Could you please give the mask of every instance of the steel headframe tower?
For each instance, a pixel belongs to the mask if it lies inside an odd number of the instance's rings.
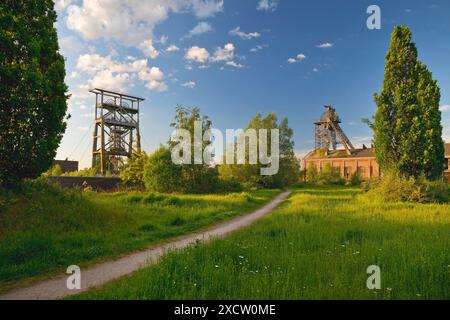
[[[139,121],[139,115],[140,103],[146,99],[96,88],[89,92],[96,94],[95,117],[95,126],[93,136],[93,149],[92,168],[98,168],[103,176],[108,172],[114,174],[119,174],[124,164],[124,158],[131,159],[133,153],[139,154],[141,151]]]
[[[325,106],[326,110],[322,115],[320,121],[315,122],[315,146],[316,150],[323,149],[329,151],[331,146],[332,150],[336,150],[338,144],[342,144],[345,148],[348,154],[350,155],[356,150],[340,126],[341,121],[334,108],[330,104],[329,106]]]

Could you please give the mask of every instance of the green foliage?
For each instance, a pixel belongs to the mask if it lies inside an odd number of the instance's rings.
[[[411,41],[411,32],[407,27],[401,26],[394,29],[389,50],[386,57],[385,74],[381,93],[375,95],[375,101],[378,106],[373,126],[374,132],[376,158],[383,172],[391,169],[396,170],[407,176],[418,177],[423,174],[430,179],[437,179],[441,177],[444,159],[444,145],[442,139],[441,114],[439,110],[440,90],[430,71],[417,58],[417,48]]]
[[[195,144],[194,135],[195,132],[194,127],[195,122],[198,121],[202,122],[202,139],[204,136],[205,132],[212,128],[212,123],[206,115],[201,115],[199,108],[189,108],[181,106],[177,106],[174,122],[170,125],[173,129],[183,129],[190,132],[191,140],[191,164],[183,164],[181,167],[181,175],[178,184],[182,192],[199,194],[212,193],[218,190],[219,184],[218,169],[205,163],[201,164],[195,164],[194,157],[195,156],[194,151]],[[212,141],[203,141],[202,146],[202,150],[203,150],[212,144]],[[170,141],[169,145],[171,152],[176,144]]]
[[[306,182],[311,183],[317,183],[318,179],[318,169],[316,165],[310,165],[306,170]]]
[[[54,9],[54,0],[30,1],[1,0],[0,6],[0,183],[8,186],[26,178],[36,178],[51,167],[58,147],[66,127],[65,118],[67,107],[67,87],[64,82],[65,74],[65,65],[63,56],[59,52],[57,33],[54,26],[57,18]]]
[[[19,184],[19,191],[0,189],[0,293],[10,284],[18,285],[21,279],[37,276],[51,276],[65,272],[68,265],[76,264],[82,267],[108,258],[112,258],[159,243],[166,239],[193,232],[208,225],[254,210],[279,193],[279,189],[250,192],[251,202],[248,194],[210,195],[170,195],[155,193],[124,192],[106,193],[63,189],[50,183],[45,179],[38,179]],[[183,218],[184,224],[173,223],[177,218]]]
[[[121,185],[127,188],[131,188],[142,189],[145,187],[144,176],[144,171],[145,163],[148,159],[148,155],[144,152],[139,153],[141,154],[133,154],[131,160],[126,164],[125,168],[121,170],[120,175],[122,181]]]
[[[182,178],[183,174],[182,167],[173,163],[171,157],[171,152],[166,146],[159,146],[161,147],[148,157],[144,165],[144,182],[147,190],[170,193],[175,192],[182,192],[183,188],[188,187],[183,185]]]
[[[326,164],[319,173],[317,177],[317,183],[320,185],[340,185],[344,184],[345,180],[340,176],[339,168],[333,168],[330,164]]]
[[[62,174],[62,170],[60,165],[58,163],[51,168],[49,170],[42,174],[45,177],[54,177],[61,176]]]
[[[249,164],[248,154],[245,164],[234,165],[226,164],[219,166],[220,178],[227,179],[233,178],[240,182],[244,189],[259,188],[281,188],[298,182],[300,175],[300,170],[294,151],[293,131],[289,126],[287,117],[279,123],[274,112],[263,118],[259,112],[250,122],[246,129],[255,129],[259,140],[259,130],[264,129],[268,130],[268,135],[270,138],[270,130],[275,129],[279,129],[280,139],[280,147],[279,170],[277,174],[270,176],[261,176],[260,169],[265,165],[259,164]],[[271,154],[270,146],[267,153]],[[246,150],[248,150],[248,141],[247,146]],[[267,141],[271,141],[268,137]]]
[[[298,190],[290,199],[264,219],[223,239],[219,239],[207,244],[200,244],[166,254],[157,265],[149,266],[102,288],[82,294],[79,299],[107,299],[198,300],[208,299],[217,300],[271,300],[275,299],[302,300],[328,299],[333,300],[370,300],[450,299],[448,287],[448,246],[450,215],[450,205],[395,203],[375,203],[359,196],[362,190],[353,187],[308,185]],[[368,290],[366,284],[368,276],[365,269],[372,264],[382,267],[382,290]]]
[[[358,171],[355,171],[351,176],[349,182],[350,185],[355,186],[360,186],[362,182],[362,180]]]
[[[364,187],[367,192],[366,197],[375,201],[384,202],[405,202],[428,203],[441,203],[450,201],[449,187],[447,184],[441,181],[428,181],[423,174],[420,178],[407,177],[393,170],[384,173],[383,178],[379,179],[374,179],[365,183]]]

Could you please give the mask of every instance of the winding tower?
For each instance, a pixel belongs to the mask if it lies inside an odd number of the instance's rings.
[[[131,159],[133,154],[141,152],[139,121],[140,104],[144,99],[97,88],[89,91],[96,95],[95,114],[95,124],[93,136],[93,145],[92,168],[98,168],[102,175],[106,175],[108,172],[114,175],[118,175],[125,163],[125,159]]]
[[[329,106],[325,106],[326,110],[322,115],[320,120],[314,123],[315,125],[315,149],[318,150],[320,149],[328,151],[331,149],[336,151],[338,144],[342,144],[349,155],[350,155],[356,150],[340,126],[341,121],[335,109],[330,105]]]

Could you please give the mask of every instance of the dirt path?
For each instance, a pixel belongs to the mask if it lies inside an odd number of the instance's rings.
[[[251,213],[214,226],[207,230],[189,235],[172,241],[168,243],[150,248],[146,250],[128,255],[117,260],[101,263],[88,268],[81,270],[81,290],[68,290],[66,284],[68,275],[62,275],[55,278],[38,283],[28,287],[15,289],[5,294],[0,295],[0,300],[45,300],[58,299],[77,294],[102,285],[110,281],[114,280],[131,273],[152,263],[156,263],[166,250],[183,248],[198,241],[207,241],[215,238],[222,237],[232,232],[247,226],[271,211],[290,195],[291,191],[287,191],[279,195],[274,199],[263,207]]]

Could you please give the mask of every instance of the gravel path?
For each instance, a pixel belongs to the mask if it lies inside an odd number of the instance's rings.
[[[279,195],[263,207],[250,214],[232,219],[232,220],[219,224],[213,226],[207,230],[176,239],[168,243],[160,245],[135,253],[122,257],[117,260],[101,263],[81,270],[81,290],[68,290],[66,284],[68,275],[65,274],[52,279],[37,283],[28,287],[18,288],[6,293],[0,295],[0,300],[47,300],[58,299],[77,294],[99,286],[133,272],[144,267],[149,264],[156,263],[166,250],[183,248],[199,241],[207,241],[216,238],[222,237],[232,232],[242,228],[248,226],[258,219],[270,212],[291,194],[290,190]]]

